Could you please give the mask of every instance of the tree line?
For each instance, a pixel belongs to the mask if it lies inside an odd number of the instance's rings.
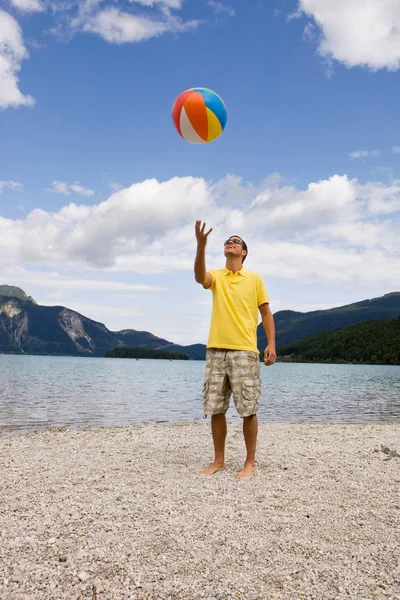
[[[400,317],[397,318],[363,322],[353,325],[312,335],[302,340],[279,348],[278,353],[279,358],[284,361],[303,362],[344,362],[374,364],[385,364],[400,365]]]
[[[190,358],[187,354],[183,354],[178,352],[170,352],[162,350],[154,350],[142,347],[118,347],[105,353],[105,357],[112,358],[132,358],[155,359],[185,360],[190,360]]]

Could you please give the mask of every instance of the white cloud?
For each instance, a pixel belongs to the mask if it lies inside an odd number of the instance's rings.
[[[353,289],[364,287],[383,287],[390,291],[398,289],[400,278],[400,250],[398,243],[393,253],[386,253],[378,248],[366,249],[345,248],[339,243],[333,244],[325,239],[323,243],[315,243],[301,244],[290,242],[279,242],[273,245],[265,244],[257,246],[257,251],[268,258],[268,268],[255,258],[256,269],[263,274],[267,279],[273,277],[283,277],[297,283],[320,284],[329,284],[339,289],[343,284]]]
[[[348,67],[363,66],[376,70],[385,68],[392,71],[400,69],[400,0],[299,0],[297,16],[302,13],[312,18],[320,29],[321,35],[318,50],[321,55],[341,62]]]
[[[80,182],[68,183],[55,180],[51,184],[50,188],[46,191],[59,194],[69,195],[73,192],[86,197],[90,197],[94,195],[95,192],[93,190],[85,188],[78,183]]]
[[[400,146],[393,146],[392,149],[393,153],[397,154],[400,153]]]
[[[147,7],[152,7],[156,5],[160,5],[173,9],[178,9],[182,8],[183,0],[129,0],[131,4],[132,3],[136,3]]]
[[[24,270],[18,275],[23,277],[25,284],[44,289],[50,287],[58,291],[55,294],[76,292],[93,293],[104,293],[117,294],[129,297],[140,293],[161,292],[165,287],[142,284],[137,284],[107,279],[102,279],[75,277],[61,274],[58,272],[33,272]]]
[[[356,151],[349,153],[349,156],[354,159],[361,158],[363,158],[371,156],[373,157],[378,156],[382,153],[381,152],[376,150],[369,151],[363,150],[359,150],[361,151]]]
[[[226,13],[228,16],[232,17],[236,16],[236,12],[234,8],[230,6],[226,5],[221,2],[214,0],[209,0],[208,4],[217,14]]]
[[[242,197],[239,204],[229,203],[225,190],[226,180],[211,184],[198,177],[174,178],[168,181],[147,180],[112,194],[109,199],[96,205],[70,204],[52,213],[37,209],[29,213],[23,221],[0,220],[0,246],[4,243],[11,260],[52,265],[65,265],[118,272],[159,273],[191,271],[193,264],[194,240],[194,221],[202,217],[214,230],[208,245],[210,261],[217,266],[221,261],[221,240],[235,231],[249,241],[251,261],[259,262],[262,272],[297,280],[302,272],[312,273],[315,280],[330,280],[336,271],[335,261],[349,257],[343,276],[366,277],[365,269],[358,272],[352,265],[370,264],[372,254],[380,266],[374,274],[381,281],[386,277],[392,281],[393,274],[398,275],[400,241],[395,232],[399,223],[397,215],[400,208],[400,180],[394,180],[389,186],[377,181],[362,185],[356,180],[338,174],[326,180],[310,183],[305,190],[283,185],[273,178],[260,189],[244,186],[240,179],[230,178],[230,198]],[[274,255],[277,248],[276,265],[259,258]],[[307,265],[299,268],[300,257],[307,257]],[[310,252],[316,253],[310,261]]]
[[[361,200],[365,202],[366,210],[369,216],[391,214],[393,214],[400,210],[400,180],[393,180],[390,185],[386,185],[380,182],[371,182],[361,186],[358,186],[358,193]]]
[[[44,11],[44,7],[40,1],[38,0],[11,0],[11,4],[18,9],[24,12],[39,12]]]
[[[0,109],[4,109],[9,107],[30,106],[34,104],[33,98],[28,95],[23,95],[18,86],[19,81],[17,75],[20,69],[22,60],[27,58],[28,54],[23,42],[22,33],[19,25],[15,18],[4,11],[0,10]]]
[[[84,31],[98,34],[104,39],[109,42],[119,44],[145,41],[151,38],[158,37],[168,32],[183,32],[197,27],[198,23],[197,21],[184,22],[179,18],[168,16],[163,19],[135,15],[120,11],[116,8],[111,7],[99,12],[87,19],[83,26]]]
[[[357,191],[356,180],[351,181],[345,176],[334,175],[327,180],[310,183],[306,190],[302,191],[290,186],[263,189],[245,209],[236,209],[232,210],[226,220],[229,229],[249,230],[249,234],[257,232],[261,235],[263,231],[274,238],[306,231],[312,231],[328,220],[332,223],[358,219],[360,208],[357,199]]]
[[[33,257],[44,256],[51,251],[53,258],[61,257],[66,250],[69,260],[87,262],[105,267],[114,265],[116,257],[128,255],[137,256],[139,248],[148,248],[169,230],[174,228],[175,221],[194,219],[200,207],[206,208],[212,204],[208,197],[206,182],[190,178],[176,178],[160,184],[157,180],[148,180],[115,193],[106,201],[94,206],[70,204],[61,209],[59,213],[50,215],[44,211],[36,210],[29,214],[29,232],[24,240],[23,251],[28,260]],[[152,249],[159,254],[165,253],[165,247],[156,248]]]
[[[214,183],[193,177],[174,178],[167,181],[147,180],[116,192],[103,202],[94,205],[70,203],[57,211],[35,210],[15,220],[0,217],[0,281],[20,286],[40,302],[63,304],[104,323],[111,329],[129,328],[144,329],[177,342],[204,342],[208,331],[210,302],[194,282],[193,267],[196,245],[194,233],[194,221],[200,218],[214,228],[207,245],[207,268],[219,268],[224,265],[223,240],[234,232],[246,240],[250,252],[245,266],[261,273],[271,294],[273,311],[283,307],[282,286],[286,286],[289,298],[307,288],[308,297],[299,298],[292,308],[321,304],[332,306],[345,296],[353,301],[398,289],[400,278],[400,180],[393,180],[390,184],[374,181],[362,185],[357,179],[337,174],[325,180],[311,182],[304,190],[285,184],[280,176],[274,173],[257,186],[232,175]],[[274,305],[275,296],[282,299]]]
[[[143,42],[168,33],[180,33],[195,29],[201,22],[197,20],[185,21],[171,13],[182,8],[183,0],[129,0],[123,9],[117,6],[118,0],[109,1],[101,0],[67,0],[63,1],[47,0],[11,0],[12,4],[21,11],[30,12],[47,11],[56,17],[54,22],[47,32],[68,41],[77,33],[82,32],[97,34],[108,42],[118,44]],[[32,99],[27,96],[26,103],[32,103]],[[1,50],[1,27],[0,29],[0,52]],[[14,69],[14,73],[18,70],[19,64]],[[25,54],[20,60],[27,55],[24,47]],[[33,41],[32,46],[37,42]]]
[[[16,182],[11,180],[9,181],[0,181],[0,195],[1,195],[4,189],[17,190],[22,190],[23,188],[24,187],[22,183]]]

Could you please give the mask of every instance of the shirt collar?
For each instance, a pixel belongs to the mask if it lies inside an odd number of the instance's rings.
[[[237,274],[241,275],[245,277],[247,275],[247,271],[242,265],[242,268],[234,274]],[[223,270],[224,274],[227,275],[230,273],[232,273],[233,272],[229,270],[225,267]]]

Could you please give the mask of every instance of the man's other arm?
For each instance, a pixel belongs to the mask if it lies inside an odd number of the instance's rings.
[[[268,344],[264,352],[264,362],[267,366],[271,365],[275,362],[276,358],[275,333],[275,325],[273,316],[270,310],[269,303],[264,303],[258,307],[261,314],[263,327],[267,337]]]

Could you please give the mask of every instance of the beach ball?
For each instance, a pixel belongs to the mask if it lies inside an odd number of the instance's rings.
[[[181,93],[176,99],[172,108],[172,116],[175,127],[178,132],[186,141],[196,144],[203,144],[211,142],[218,138],[222,133],[225,127],[227,120],[227,113],[225,105],[222,99],[212,90],[205,88],[192,88]]]

